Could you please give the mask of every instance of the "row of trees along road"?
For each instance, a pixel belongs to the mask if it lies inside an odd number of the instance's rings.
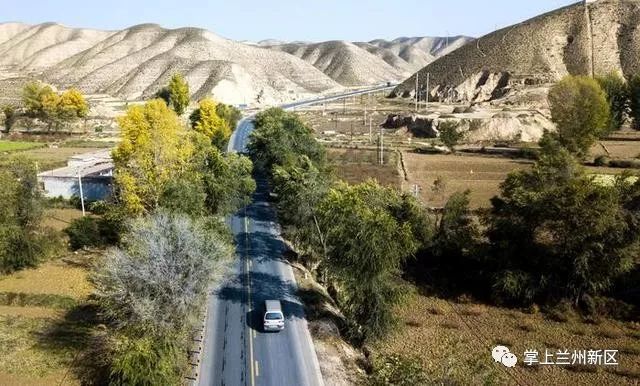
[[[594,79],[568,76],[550,91],[551,111],[558,130],[544,135],[541,141],[539,159],[532,169],[511,173],[501,186],[499,195],[492,200],[492,208],[479,216],[469,208],[468,192],[454,193],[440,215],[428,213],[412,198],[371,181],[355,186],[336,181],[327,164],[324,149],[314,140],[311,130],[294,114],[274,109],[259,114],[248,147],[257,167],[269,177],[276,199],[277,209],[287,237],[294,243],[306,263],[332,291],[351,324],[348,332],[360,340],[374,339],[393,327],[392,306],[400,301],[403,287],[402,277],[408,277],[446,296],[463,293],[503,305],[553,307],[566,300],[588,313],[601,312],[612,298],[626,301],[627,305],[638,306],[638,294],[621,296],[619,288],[632,284],[639,289],[638,254],[640,243],[640,182],[626,174],[604,179],[589,175],[579,162],[610,122],[610,110],[608,96]],[[633,310],[622,317],[637,317]]]
[[[326,162],[325,150],[314,138],[311,130],[294,114],[278,109],[270,109],[256,116],[256,130],[252,133],[248,148],[259,170],[268,175],[276,195],[279,219],[284,227],[286,236],[295,243],[309,265],[319,272],[323,281],[335,290],[337,300],[350,322],[349,332],[355,340],[362,341],[387,332],[393,323],[393,305],[400,301],[404,286],[400,277],[400,267],[428,238],[429,225],[426,213],[413,198],[371,181],[354,186],[336,181]]]
[[[187,366],[190,335],[199,319],[210,285],[223,274],[234,253],[231,235],[224,222],[225,216],[248,204],[255,189],[252,162],[244,156],[222,153],[237,117],[236,110],[229,106],[222,107],[209,99],[201,101],[190,121],[180,117],[186,110],[190,95],[188,85],[180,75],[175,75],[170,84],[170,104],[160,98],[130,107],[118,120],[122,140],[112,153],[115,166],[115,195],[102,216],[81,219],[72,224],[68,232],[77,247],[109,244],[113,238],[106,239],[101,235],[117,233],[116,245],[109,250],[92,275],[97,303],[108,327],[109,344],[96,358],[96,364],[101,365],[111,384],[144,385],[177,385],[182,384]],[[226,112],[224,118],[217,114],[216,110]]]

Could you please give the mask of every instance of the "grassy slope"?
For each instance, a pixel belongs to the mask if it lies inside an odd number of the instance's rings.
[[[425,369],[435,378],[452,378],[463,384],[512,384],[517,381],[523,384],[632,384],[640,381],[640,328],[637,324],[606,320],[596,324],[588,324],[580,321],[578,317],[569,315],[569,321],[559,322],[547,319],[543,314],[530,314],[515,310],[470,303],[459,303],[433,297],[416,294],[403,306],[397,310],[401,323],[397,331],[377,343],[374,347],[374,354],[387,354],[398,353],[421,358]],[[514,370],[508,371],[501,365],[494,363],[490,355],[491,349],[499,343],[508,346],[521,360],[525,350],[535,349],[544,353],[545,349],[553,350],[616,349],[620,350],[620,367],[571,366],[527,367],[520,362]]]

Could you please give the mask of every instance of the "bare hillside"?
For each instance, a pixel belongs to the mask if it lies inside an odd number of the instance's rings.
[[[640,2],[636,0],[600,0],[586,6],[582,2],[547,13],[519,24],[496,31],[458,49],[420,70],[420,79],[425,79],[428,72],[435,88],[431,90],[432,95],[452,97],[460,100],[481,101],[500,96],[513,87],[553,82],[568,74],[603,74],[615,71],[627,76],[640,72],[640,33],[638,29],[640,22]],[[415,74],[396,89],[396,95],[413,95]],[[422,92],[426,91],[421,83]]]
[[[351,86],[380,83],[390,81],[398,81],[406,77],[406,68],[398,68],[394,67],[380,57],[369,52],[352,43],[341,41],[329,41],[320,43],[292,43],[267,47],[272,49],[282,51],[298,57],[310,63],[334,80],[345,86]]]
[[[87,49],[112,34],[112,32],[87,29],[75,29],[52,23],[46,23],[33,26],[17,23],[0,24],[0,66],[14,66],[22,70],[36,70],[48,67],[56,64],[72,55]]]
[[[341,88],[339,84],[308,63],[291,55],[225,39],[203,29],[185,28],[171,30],[152,24],[139,25],[120,31],[111,32],[69,28],[54,24],[31,26],[14,23],[0,24],[0,65],[11,71],[34,74],[59,87],[77,87],[88,93],[104,93],[128,99],[150,96],[167,83],[173,72],[182,72],[190,83],[193,96],[197,98],[210,94],[222,101],[239,104],[274,103],[291,100]]]
[[[403,79],[437,58],[467,43],[473,39],[466,37],[436,38],[428,37],[417,37],[415,38],[400,38],[390,41],[380,39],[369,42],[361,42],[331,41],[316,43],[299,42],[285,43],[269,40],[263,41],[258,44],[271,49],[283,51],[301,58],[310,63],[341,84],[347,86],[395,81]]]
[[[367,44],[390,51],[408,63],[415,71],[423,67],[432,62],[436,59],[447,54],[475,39],[464,36],[454,36],[452,37],[403,37],[388,41],[380,39],[371,41]]]

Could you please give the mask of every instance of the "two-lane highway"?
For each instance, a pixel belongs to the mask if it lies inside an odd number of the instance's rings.
[[[207,308],[208,316],[205,331],[204,351],[200,368],[199,385],[260,386],[322,386],[323,382],[318,361],[305,317],[303,305],[295,294],[297,289],[292,268],[282,257],[286,247],[281,237],[275,211],[270,205],[268,186],[265,178],[258,178],[256,191],[251,204],[230,219],[239,257],[225,282],[210,295]],[[285,329],[277,333],[266,333],[262,331],[263,304],[266,299],[281,300],[285,317]],[[244,152],[253,126],[253,116],[241,121],[231,137],[228,152]],[[380,91],[390,87],[380,87],[371,89],[355,91],[340,95],[293,103],[282,107],[286,109],[330,101],[352,96]]]

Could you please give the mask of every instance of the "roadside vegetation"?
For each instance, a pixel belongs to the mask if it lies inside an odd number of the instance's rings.
[[[27,378],[56,383],[102,383],[136,385],[182,384],[188,371],[188,357],[193,331],[201,317],[209,286],[221,278],[234,253],[231,237],[223,218],[247,204],[255,188],[252,162],[244,156],[221,152],[239,115],[232,107],[207,101],[212,107],[196,121],[216,130],[199,130],[180,118],[189,104],[188,84],[177,74],[168,87],[171,101],[156,99],[130,107],[118,118],[122,139],[113,151],[115,167],[115,195],[107,202],[87,203],[87,217],[77,215],[76,203],[65,200],[44,200],[38,187],[35,161],[10,158],[0,171],[2,226],[0,236],[0,286],[16,280],[26,286],[21,270],[31,268],[36,271],[64,261],[72,264],[70,256],[89,256],[78,268],[84,273],[79,281],[86,290],[80,297],[59,296],[44,290],[42,294],[0,292],[0,298],[13,310],[0,310],[0,316],[11,311],[10,322],[16,329],[11,341],[19,348],[19,334],[31,334],[60,326],[73,345],[54,335],[35,345],[28,355],[38,357],[47,349],[55,357],[49,370],[44,368],[27,374]],[[67,121],[81,118],[85,110],[65,108],[69,101],[78,101],[73,92],[57,94],[45,86],[33,84],[25,92],[33,102],[26,110],[32,118],[44,121],[54,130]],[[0,363],[0,383],[13,377],[18,368]],[[64,153],[74,148],[57,148]]]
[[[421,315],[430,312],[413,300],[427,294],[448,304],[464,299],[463,304],[477,304],[478,311],[468,311],[470,316],[486,314],[483,307],[502,307],[506,311],[542,314],[523,328],[548,332],[547,319],[602,324],[602,329],[621,329],[621,336],[635,337],[630,321],[638,321],[639,293],[628,288],[639,288],[640,212],[638,208],[640,182],[624,173],[603,183],[587,172],[580,162],[599,137],[606,134],[611,121],[612,100],[595,80],[567,77],[551,91],[550,102],[558,132],[544,134],[537,159],[531,167],[509,173],[487,211],[472,211],[466,190],[451,195],[441,212],[426,211],[413,197],[399,193],[396,189],[382,187],[372,180],[353,185],[338,181],[326,161],[326,152],[296,115],[273,108],[258,115],[248,148],[259,170],[269,178],[286,237],[292,242],[302,260],[337,303],[347,320],[342,332],[354,345],[378,348],[371,353],[371,384],[399,384],[408,379],[426,379],[430,382],[498,382],[506,377],[478,358],[460,365],[462,370],[474,365],[479,372],[457,371],[455,362],[448,369],[429,365],[434,358],[413,356],[418,346],[429,346],[428,339],[402,335],[406,344],[400,345],[396,334],[411,332],[410,314]],[[637,378],[637,367],[628,359],[614,376]],[[492,344],[502,343],[514,346],[521,343],[500,341],[499,333],[482,342],[476,349],[489,351]],[[461,320],[449,323],[453,334],[462,328]],[[551,338],[541,343],[556,347],[562,343]],[[415,350],[390,351],[389,347],[411,347]],[[398,319],[398,309],[409,312]],[[446,181],[433,187],[436,194]],[[460,350],[448,345],[450,354]],[[629,355],[637,357],[637,351],[631,350]],[[448,311],[434,311],[435,316]]]

